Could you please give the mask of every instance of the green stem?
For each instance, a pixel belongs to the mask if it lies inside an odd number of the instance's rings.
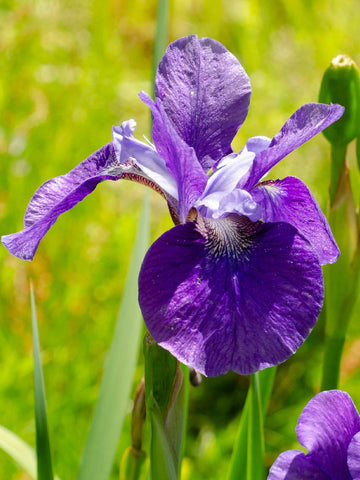
[[[258,372],[251,375],[251,392],[250,390],[251,399],[249,407],[248,441],[247,468],[247,480],[255,480],[253,479],[262,480],[264,477],[264,446],[263,423],[263,418],[261,404],[261,399]]]
[[[188,367],[180,363],[180,367],[182,371],[184,376],[183,381],[184,394],[183,413],[183,421],[182,438],[180,456],[178,471],[179,478],[180,478],[181,466],[182,461],[184,456],[185,448],[186,437],[187,427],[188,415],[189,393],[189,367]]]
[[[327,337],[326,339],[324,359],[323,366],[322,377],[321,390],[337,389],[338,387],[340,371],[340,366],[344,343],[345,341],[345,336],[341,337],[332,336],[334,337]]]
[[[157,17],[156,29],[154,42],[153,55],[152,83],[154,86],[154,81],[158,64],[165,51],[167,40],[168,11],[169,11],[168,0],[158,0]]]
[[[331,171],[329,191],[330,202],[330,206],[333,205],[339,183],[340,176],[340,172],[343,166],[345,159],[346,155],[347,145],[338,144],[333,144],[331,147]]]
[[[247,463],[248,459],[247,455],[248,449],[248,434],[249,426],[250,404],[253,398],[251,392],[251,386],[250,386],[247,398],[241,415],[241,419],[237,436],[235,442],[228,475],[228,480],[238,480],[241,478],[249,478],[246,476],[247,470]],[[262,413],[262,418],[265,418],[266,413],[276,372],[276,367],[272,367],[259,372],[258,375],[260,386],[261,407]]]
[[[143,466],[145,462],[146,458],[146,453],[133,447],[129,447],[124,453],[120,466],[120,473],[119,480],[139,480],[141,477]]]

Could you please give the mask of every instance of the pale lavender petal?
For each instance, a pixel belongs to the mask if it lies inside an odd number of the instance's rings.
[[[299,418],[296,430],[299,441],[308,451],[314,461],[333,479],[351,478],[348,471],[347,464],[347,453],[350,442],[356,433],[360,431],[360,418],[351,398],[347,393],[338,390],[322,391],[314,397],[306,406]]]
[[[360,480],[360,431],[352,439],[349,446],[348,451],[348,457],[347,462],[349,470],[351,474],[352,480]]]
[[[195,368],[205,375],[212,376],[224,374],[230,369],[242,374],[248,374],[284,361],[301,345],[313,327],[321,309],[323,298],[323,282],[321,268],[311,247],[295,228],[285,223],[269,224],[253,223],[245,217],[234,215],[218,220],[207,219],[198,215],[196,221],[177,226],[164,234],[152,245],[143,262],[139,280],[139,301],[146,324],[155,340],[181,361]]]
[[[242,152],[238,154],[233,153],[223,158],[219,163],[214,171],[210,176],[203,194],[201,198],[216,192],[224,192],[222,193],[230,192],[235,188],[244,175],[246,175],[252,166],[255,155],[253,152]]]
[[[249,193],[244,190],[233,191],[241,178],[248,172],[251,167],[255,153],[243,152],[239,154],[233,153],[223,158],[219,163],[216,169],[209,177],[204,191],[194,205],[204,216],[215,218],[219,218],[225,214],[233,212],[246,215],[253,220],[259,220],[261,216],[261,209],[256,204]]]
[[[109,168],[116,160],[112,144],[109,143],[98,150],[68,173],[47,181],[36,191],[27,208],[24,220],[25,229],[16,233],[2,236],[1,240],[4,246],[14,255],[25,260],[32,260],[40,241],[61,214],[72,208],[94,190],[99,183],[105,180],[117,180],[120,176],[109,173]]]
[[[178,201],[178,195],[176,182],[167,168],[165,162],[151,145],[148,145],[134,138],[133,134],[136,124],[135,120],[131,120],[123,123],[120,127],[112,127],[114,148],[118,161],[122,164],[127,162],[130,158],[134,160],[143,173],[156,184],[165,192]]]
[[[220,158],[229,153],[231,143],[237,131],[244,121],[248,110],[251,92],[250,81],[245,71],[234,55],[218,42],[209,38],[198,39],[196,35],[191,35],[180,39],[171,44],[168,48],[158,67],[155,83],[155,95],[163,102],[166,114],[171,120],[178,134],[189,146],[194,148],[198,159],[206,171]]]
[[[199,199],[195,204],[195,206],[202,215],[213,219],[221,218],[230,214],[231,213],[235,213],[240,215],[244,215],[253,221],[259,220],[262,216],[262,211],[260,206],[253,199],[250,193],[244,190],[236,189],[224,195],[224,192],[216,192]]]
[[[322,265],[335,262],[338,257],[340,252],[327,221],[317,202],[308,188],[302,181],[294,177],[286,177],[285,179],[265,181],[259,184],[251,190],[253,198],[262,208],[262,217],[264,221],[269,222],[285,221],[296,227],[300,233],[306,237],[313,247],[319,258],[319,261]]]
[[[142,92],[139,97],[151,108],[153,119],[152,137],[158,153],[165,161],[167,168],[175,180],[177,187],[179,203],[179,217],[181,222],[184,222],[190,209],[203,192],[206,186],[207,178],[196,156],[194,149],[185,143],[176,132],[171,122],[165,114],[161,101],[156,100],[156,103],[146,94]]]
[[[334,480],[323,472],[319,466],[308,456],[306,456],[303,452],[296,450],[291,450],[281,453],[270,469],[267,480]]]
[[[245,146],[243,150],[245,152],[252,152],[256,154],[257,154],[266,149],[270,145],[271,141],[271,139],[265,136],[256,136],[248,139]]]
[[[319,103],[310,103],[302,106],[289,118],[282,128],[273,138],[268,148],[262,151],[256,155],[252,169],[248,179],[246,183],[240,185],[242,188],[249,189],[253,187],[274,165],[287,155],[340,118],[344,111],[344,107],[336,104],[332,104],[328,105]]]
[[[254,201],[251,195],[247,191],[239,189],[236,189],[222,197],[219,203],[219,207],[216,213],[212,218],[220,218],[230,213],[236,213],[240,215],[244,215],[248,218],[254,222],[260,220],[262,217],[262,210],[260,205]]]

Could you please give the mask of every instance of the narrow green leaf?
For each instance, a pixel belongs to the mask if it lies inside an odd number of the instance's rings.
[[[140,310],[138,304],[138,276],[141,264],[149,243],[149,199],[146,192],[143,209],[133,250],[119,313],[111,346],[108,355],[100,388],[99,395],[87,440],[82,457],[77,480],[108,480],[114,460],[114,458],[126,411],[136,365],[142,325]]]
[[[36,454],[35,450],[14,433],[3,426],[0,426],[0,448],[6,452],[31,478],[36,479],[37,475],[37,469]]]
[[[150,421],[152,429],[151,434],[150,461],[150,480],[177,480],[178,478],[176,463],[173,450],[171,448],[168,437],[165,432],[161,413],[159,408],[153,408],[150,413]]]
[[[17,435],[5,427],[0,425],[0,448],[5,452],[17,463],[19,467],[29,475],[32,479],[37,480],[37,468],[36,453],[34,449]],[[59,480],[58,476],[55,476],[55,480]]]
[[[40,351],[40,345],[38,331],[34,292],[31,284],[30,287],[31,306],[32,318],[33,351],[34,365],[35,404],[36,436],[37,470],[38,480],[53,480],[53,475],[49,437],[48,430],[45,392]]]
[[[181,466],[182,460],[184,456],[186,441],[187,426],[188,416],[189,392],[190,377],[189,372],[189,368],[185,365],[181,364],[181,368],[184,376],[183,381],[183,422],[182,439],[180,455],[179,464],[179,474],[180,476]]]
[[[248,394],[241,417],[238,433],[234,446],[233,452],[228,475],[228,480],[237,480],[240,478],[246,478],[247,470],[248,435],[249,421],[249,416],[250,404],[252,400],[250,392],[252,386],[250,386]],[[272,367],[264,370],[258,373],[260,388],[260,399],[263,418],[265,417],[275,375],[276,371],[276,367]]]
[[[263,480],[265,471],[264,468],[264,444],[263,421],[263,416],[261,403],[260,388],[258,374],[257,372],[251,375],[250,403],[249,405],[248,436],[247,463],[247,480]]]
[[[335,264],[324,266],[326,316],[325,333],[325,353],[323,366],[321,390],[338,389],[341,359],[347,330],[357,296],[358,285],[360,278],[359,272],[360,256],[359,252],[360,228],[357,209],[351,183],[349,167],[344,160],[336,178],[331,178],[330,193],[330,204],[328,214],[329,224],[340,250],[341,254]],[[336,156],[341,154],[341,150],[332,146],[332,165]],[[331,186],[336,179],[335,198],[331,199]],[[346,154],[345,150],[342,155]]]
[[[158,0],[157,19],[155,36],[154,40],[153,61],[152,86],[153,85],[156,73],[157,66],[161,59],[165,51],[166,46],[167,42],[167,35],[168,13],[169,8],[168,5],[168,0]]]
[[[154,480],[174,480],[179,478],[184,418],[185,393],[184,388],[184,375],[179,363],[172,355],[157,344],[147,333],[144,342],[146,407],[147,415],[150,420],[150,478]]]
[[[119,480],[138,480],[142,478],[142,474],[147,457],[146,453],[142,450],[135,449],[134,447],[128,447],[125,451],[122,458],[120,465],[120,469]]]

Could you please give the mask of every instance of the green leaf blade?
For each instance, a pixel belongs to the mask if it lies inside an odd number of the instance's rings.
[[[38,480],[53,480],[53,474],[48,427],[45,391],[42,368],[39,337],[36,312],[34,291],[31,284],[30,291],[33,341],[34,375],[35,397],[35,410],[36,432],[37,473]]]
[[[138,276],[142,260],[149,244],[149,199],[147,194],[144,200],[143,209],[133,250],[121,304],[113,338],[100,387],[99,395],[90,429],[81,460],[78,476],[78,480],[107,480],[110,474],[126,411],[136,365],[142,326],[142,320],[137,298],[138,294]]]
[[[0,448],[8,454],[31,478],[36,479],[37,477],[37,469],[36,454],[35,450],[31,447],[13,432],[9,430],[3,426],[0,426]]]
[[[248,466],[248,452],[249,448],[248,441],[249,440],[248,435],[250,416],[250,403],[252,402],[251,387],[250,387],[241,417],[238,433],[235,442],[228,475],[228,480],[237,480],[241,478],[247,478]],[[264,419],[266,413],[276,372],[276,367],[272,367],[259,372],[258,373],[259,380],[260,400],[262,415]]]

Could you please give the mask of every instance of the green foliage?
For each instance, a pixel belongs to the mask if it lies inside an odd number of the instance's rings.
[[[144,202],[143,213],[139,223],[139,227],[132,254],[132,261],[130,265],[124,290],[123,297],[111,346],[106,363],[104,373],[100,387],[99,394],[89,433],[82,457],[78,476],[78,480],[85,480],[91,478],[95,480],[107,480],[111,471],[119,438],[127,408],[137,360],[139,341],[142,328],[140,311],[137,300],[137,284],[141,263],[149,244],[149,200],[146,194]]]
[[[2,426],[0,426],[0,448],[10,456],[19,466],[22,469],[34,480],[37,476],[37,468],[36,453],[34,449],[27,444],[19,437],[14,433]]]
[[[44,381],[43,376],[39,337],[38,330],[34,291],[32,285],[30,290],[31,302],[32,334],[33,342],[34,374],[35,409],[36,431],[36,444],[37,466],[37,480],[53,480],[53,473],[47,417],[47,412]]]
[[[0,7],[0,37],[2,68],[0,79],[0,233],[9,233],[20,229],[25,208],[34,190],[48,178],[65,173],[110,139],[111,125],[133,117],[137,122],[136,137],[149,133],[149,113],[136,96],[141,89],[151,92],[152,51],[157,9],[155,0],[124,1],[6,0]],[[0,333],[2,370],[0,381],[0,422],[30,444],[35,444],[31,342],[31,326],[29,320],[28,284],[31,277],[36,291],[38,319],[42,340],[42,357],[47,396],[50,435],[57,472],[61,478],[73,479],[86,438],[100,383],[105,359],[111,340],[139,217],[143,192],[142,187],[128,182],[104,182],[94,193],[56,223],[42,243],[33,263],[22,263],[0,248]],[[253,93],[249,116],[234,143],[234,148],[240,149],[247,137],[260,134],[272,136],[296,108],[307,101],[316,101],[319,83],[330,60],[344,51],[360,65],[360,40],[355,16],[357,0],[342,1],[304,0],[268,2],[257,0],[206,2],[202,0],[170,1],[168,41],[192,33],[216,38],[227,46],[240,60],[250,75]],[[230,374],[220,379],[205,379],[200,387],[190,390],[189,432],[182,469],[182,480],[219,479],[227,470],[247,387],[247,379]],[[296,356],[280,367],[265,425],[266,465],[270,465],[280,451],[296,443],[294,427],[299,414],[318,386],[320,361],[322,354],[322,321]],[[273,178],[295,174],[308,184],[324,208],[330,167],[328,144],[319,136],[288,157],[274,171]],[[360,405],[360,362],[358,343],[360,306],[357,302],[350,327],[352,337],[346,346],[340,386],[350,393],[356,404]],[[164,200],[154,194],[152,198],[152,239],[171,226]],[[4,452],[0,452],[0,478],[19,479],[19,470]],[[116,456],[117,464],[129,443],[130,429],[128,415]],[[141,355],[134,379],[137,385],[143,373],[143,359]],[[111,473],[111,480],[119,478],[116,466]]]
[[[360,135],[360,76],[358,68],[352,59],[346,55],[339,55],[332,60],[330,65],[326,70],[322,79],[319,95],[319,101],[325,103],[338,103],[346,108],[342,117],[332,125],[325,129],[323,133],[332,145],[336,145],[345,146]]]
[[[185,395],[184,380],[184,375],[179,363],[170,353],[155,343],[151,336],[147,332],[144,341],[145,375],[146,411],[150,424],[150,444],[149,448],[150,470],[150,480],[178,480],[179,476],[181,461]]]
[[[263,419],[265,418],[275,376],[276,371],[276,367],[272,367],[259,372],[252,376],[245,404],[242,413],[238,434],[235,441],[230,466],[228,480],[236,480],[239,478],[262,478],[264,471],[264,449],[263,426]],[[254,471],[257,467],[259,471]]]

